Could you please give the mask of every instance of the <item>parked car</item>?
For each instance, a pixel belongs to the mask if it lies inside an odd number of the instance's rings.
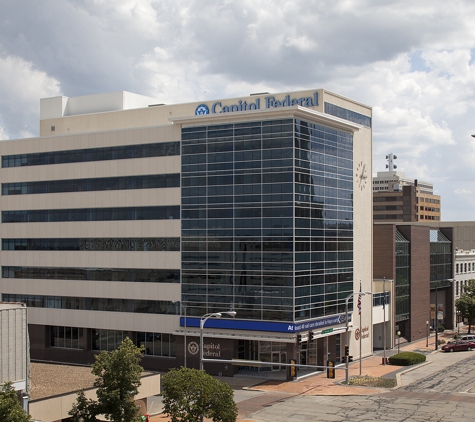
[[[448,344],[443,345],[441,349],[445,352],[464,351],[469,351],[473,349],[475,349],[475,342],[466,341],[462,340],[456,340],[446,343]]]
[[[469,335],[463,335],[460,339],[460,340],[472,342],[475,342],[475,335],[467,334]]]

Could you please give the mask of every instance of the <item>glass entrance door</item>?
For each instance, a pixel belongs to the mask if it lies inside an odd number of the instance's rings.
[[[286,363],[286,352],[272,352],[272,362],[277,364],[280,363]],[[273,365],[272,367],[272,371],[279,371],[286,368],[285,366],[277,365]]]

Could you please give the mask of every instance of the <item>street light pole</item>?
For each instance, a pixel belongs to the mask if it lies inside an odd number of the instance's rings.
[[[221,318],[222,314],[226,314],[232,317],[236,316],[236,311],[224,311],[226,312],[209,313],[202,316],[200,320],[200,370],[203,370],[203,357],[204,355],[203,350],[204,344],[203,331],[205,324],[208,319],[213,317],[216,318]]]

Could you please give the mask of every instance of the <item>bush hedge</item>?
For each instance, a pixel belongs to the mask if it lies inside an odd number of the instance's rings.
[[[422,354],[414,352],[402,352],[390,357],[389,358],[389,363],[392,365],[404,366],[408,366],[424,362],[426,360],[426,356]]]

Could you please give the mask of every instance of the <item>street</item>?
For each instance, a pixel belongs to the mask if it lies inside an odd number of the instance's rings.
[[[403,387],[380,394],[353,396],[302,396],[282,397],[279,403],[276,396],[272,405],[250,415],[249,419],[256,421],[282,422],[287,421],[374,421],[378,420],[395,421],[474,421],[475,397],[475,352],[459,352],[457,353],[436,353],[430,357],[431,363],[419,367],[401,376]]]

